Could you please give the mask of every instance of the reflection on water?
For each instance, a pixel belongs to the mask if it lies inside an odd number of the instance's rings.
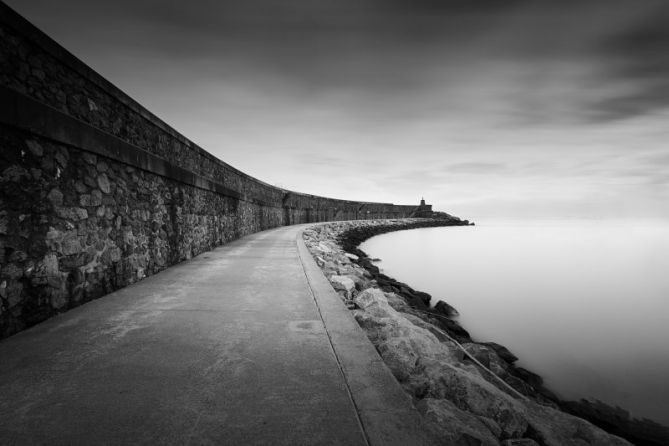
[[[606,221],[495,222],[479,222],[475,227],[428,228],[384,234],[368,240],[361,247],[368,255],[383,259],[379,265],[386,274],[447,301],[459,311],[461,324],[479,341],[491,340],[505,345],[520,358],[519,364],[543,376],[548,386],[565,399],[592,397],[630,410],[635,417],[644,416],[669,426],[669,223],[661,221],[610,222]]]

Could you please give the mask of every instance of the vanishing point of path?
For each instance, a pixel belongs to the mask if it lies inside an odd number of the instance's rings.
[[[371,345],[316,266],[298,237],[301,225],[263,231],[228,244],[54,318],[0,342],[0,445],[85,445],[90,444],[121,445],[151,444],[198,445],[349,445],[420,444],[420,418]]]

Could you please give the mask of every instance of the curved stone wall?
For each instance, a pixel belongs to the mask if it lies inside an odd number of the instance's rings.
[[[335,220],[409,217],[418,207],[338,200],[284,190],[255,179],[214,157],[160,120],[5,5],[0,3],[0,250],[0,339],[54,315],[127,285],[216,246],[251,233],[282,225]]]

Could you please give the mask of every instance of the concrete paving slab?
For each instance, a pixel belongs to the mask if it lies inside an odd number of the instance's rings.
[[[421,444],[409,422],[416,413],[409,401],[386,394],[389,373],[360,328],[345,332],[352,319],[341,302],[333,301],[319,309],[308,278],[321,271],[305,265],[298,234],[302,227],[285,227],[259,233],[220,247],[95,301],[89,303],[0,342],[0,445],[154,444],[307,445],[362,445],[399,444],[390,437],[407,439],[403,444]],[[328,331],[328,323],[337,329],[332,338]]]

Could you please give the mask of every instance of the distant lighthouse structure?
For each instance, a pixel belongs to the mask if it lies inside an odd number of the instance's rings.
[[[425,218],[428,217],[432,217],[433,212],[432,211],[432,205],[428,204],[427,205],[423,196],[420,201],[420,204],[416,209],[413,215],[415,217],[421,217]]]
[[[444,220],[452,222],[452,224],[461,225],[474,225],[474,222],[471,223],[467,220],[462,220],[449,214],[445,212],[439,211],[432,211],[432,204],[426,204],[424,197],[421,197],[420,204],[416,206],[414,211],[412,212],[411,217],[416,218],[429,218],[439,220]]]
[[[431,212],[432,210],[432,205],[428,204],[425,203],[425,199],[423,198],[422,197],[420,203],[419,207],[419,211],[427,211]]]

